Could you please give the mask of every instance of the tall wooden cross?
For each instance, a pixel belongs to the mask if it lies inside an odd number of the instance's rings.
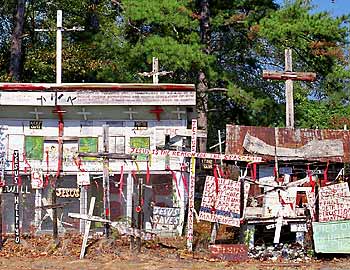
[[[188,210],[187,233],[187,247],[190,252],[193,248],[193,225],[194,205],[195,183],[195,176],[196,172],[195,167],[195,158],[205,159],[226,160],[230,160],[252,162],[261,162],[263,158],[259,157],[249,156],[231,155],[211,153],[204,153],[196,152],[197,144],[197,120],[192,120],[191,145],[191,152],[184,151],[168,150],[162,150],[154,149],[154,150],[139,148],[130,148],[130,154],[151,154],[154,156],[167,156],[184,157],[191,158],[190,167],[190,173],[188,197]]]
[[[153,84],[158,84],[159,82],[159,76],[162,76],[173,73],[172,71],[168,72],[169,71],[163,71],[159,72],[159,65],[158,58],[154,57],[152,59],[152,72],[148,72],[138,73],[139,75],[149,77],[153,76]]]
[[[103,194],[104,214],[104,218],[110,221],[110,196],[109,173],[109,159],[130,159],[133,157],[127,154],[113,153],[109,153],[109,125],[103,125],[103,152],[93,153],[78,152],[78,157],[88,157],[103,158]],[[105,234],[107,238],[109,235],[109,223],[105,223]]]
[[[293,80],[302,81],[314,81],[316,78],[316,73],[308,72],[292,72],[292,49],[285,49],[285,72],[273,71],[269,71],[263,70],[263,79],[280,80],[286,80],[285,84],[286,88],[285,90],[286,106],[286,127],[294,128],[294,112],[293,89]]]
[[[62,32],[65,31],[84,31],[84,28],[80,27],[74,27],[70,29],[67,29],[63,28],[62,19],[62,10],[57,10],[57,17],[56,36],[56,82],[57,84],[61,84],[62,80]],[[53,31],[55,30],[47,29],[36,29],[33,31],[40,32],[44,32]]]

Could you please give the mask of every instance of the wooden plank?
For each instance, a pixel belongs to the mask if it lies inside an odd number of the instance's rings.
[[[286,72],[272,71],[268,71],[264,70],[263,73],[263,77],[264,79],[277,80],[287,80],[287,79],[295,81],[315,81],[316,79],[316,73],[310,72]]]
[[[132,159],[132,155],[128,154],[109,153],[100,152],[96,153],[92,153],[80,152],[78,154],[79,157],[90,157],[103,158],[105,157],[111,159]]]
[[[210,244],[209,249],[211,253],[211,257],[214,258],[229,261],[234,261],[239,262],[246,261],[248,258],[248,248],[246,245],[242,244],[221,244],[219,245],[211,245]]]
[[[109,158],[105,156],[103,158],[103,197],[104,213],[104,217],[108,220],[110,220],[110,194],[109,173]],[[105,154],[108,153],[109,149],[109,126],[107,125],[103,125],[103,149]],[[105,223],[104,226],[104,232],[106,237],[108,238],[109,236],[109,223]]]
[[[82,246],[80,255],[80,259],[83,259],[85,255],[85,252],[88,239],[91,223],[91,221],[90,220],[86,220],[84,236]],[[92,215],[94,210],[95,200],[97,198],[93,197],[92,196],[90,203],[89,211],[88,213],[91,217]]]

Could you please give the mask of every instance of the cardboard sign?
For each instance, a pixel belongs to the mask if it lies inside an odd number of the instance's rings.
[[[238,262],[244,261],[248,259],[248,247],[245,245],[241,244],[229,245],[222,244],[220,245],[211,245],[210,244],[209,249],[211,253],[211,257],[223,260],[232,261],[240,261]]]
[[[290,226],[290,231],[293,232],[307,232],[307,228],[306,223],[291,223]]]
[[[350,193],[348,183],[340,183],[330,186],[322,187],[319,192],[319,222],[337,221],[340,220],[350,219]]]
[[[345,221],[323,222],[324,223],[318,222],[312,222],[313,230],[313,235],[315,247],[315,251],[318,253],[337,253],[350,254],[350,241],[348,240],[350,237],[350,220]]]
[[[32,169],[31,172],[31,185],[32,189],[42,189],[43,187],[43,171],[39,169]]]
[[[226,179],[218,178],[218,182],[219,190],[216,194],[216,189],[215,178],[211,176],[207,176],[204,189],[202,198],[202,202],[199,215],[199,219],[228,225],[238,227],[240,227],[240,187],[241,183],[237,181]],[[244,193],[244,200],[245,205],[248,197],[249,188],[249,184],[245,182]]]
[[[174,228],[178,226],[179,225],[180,215],[180,208],[175,208],[159,207],[155,206],[153,209],[153,222],[156,228],[166,227],[170,227]]]
[[[90,177],[89,172],[78,172],[77,175],[77,185],[79,186],[90,185]]]

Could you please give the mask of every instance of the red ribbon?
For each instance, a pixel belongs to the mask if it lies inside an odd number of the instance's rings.
[[[180,199],[181,199],[181,195],[179,190],[178,183],[177,179],[176,174],[173,170],[171,170],[169,166],[166,166],[166,170],[169,170],[171,172],[174,182],[175,182],[177,191]]]
[[[27,173],[29,168],[30,171],[31,169],[31,167],[26,158],[25,153],[21,154],[23,155],[23,159],[26,165],[24,169],[24,172]]]
[[[123,191],[123,181],[124,177],[123,176],[124,172],[124,168],[122,164],[121,169],[120,175],[119,186],[119,191],[121,195]]]
[[[217,172],[217,166],[218,165],[214,164],[214,169],[213,171],[215,183],[215,189],[217,195],[219,191],[218,175]]]
[[[134,179],[135,183],[138,183],[138,180],[136,175],[136,171],[135,170],[131,170],[133,171],[131,172]]]
[[[181,175],[183,183],[185,189],[187,194],[188,194],[188,186],[186,178],[184,174],[184,173],[186,166],[187,165],[183,164],[181,166]]]
[[[146,184],[148,185],[150,182],[150,174],[149,163],[147,160],[147,164],[146,177]]]
[[[309,163],[307,166],[307,174],[309,177],[309,181],[312,188],[311,192],[314,192],[315,190],[315,186],[316,182],[314,180],[313,182],[312,175],[310,169]]]
[[[327,182],[328,182],[328,175],[329,161],[327,161],[326,169],[324,171],[324,181]]]
[[[282,206],[287,205],[285,204],[290,205],[291,209],[294,210],[293,203],[292,202],[288,203],[286,203],[280,194],[281,193],[278,193],[280,202]]]

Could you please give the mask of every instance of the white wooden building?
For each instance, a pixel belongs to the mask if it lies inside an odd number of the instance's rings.
[[[103,152],[103,126],[107,124],[109,132],[109,152],[123,154],[129,152],[130,147],[185,150],[189,145],[191,119],[195,117],[196,94],[194,85],[166,84],[26,84],[0,83],[0,155],[2,159],[2,181],[7,187],[12,183],[13,173],[13,152],[18,149],[20,160],[20,173],[24,185],[31,186],[33,178],[43,179],[44,189],[28,189],[30,194],[22,194],[21,222],[23,230],[27,230],[32,226],[42,230],[50,228],[50,219],[45,217],[46,210],[35,208],[47,202],[49,183],[59,175],[56,185],[59,201],[69,202],[59,216],[65,228],[84,228],[82,224],[67,217],[67,211],[85,213],[90,195],[98,196],[94,215],[103,215],[102,185],[103,161],[97,158],[77,158],[77,152]],[[168,207],[180,207],[179,226],[172,227],[180,232],[184,218],[186,194],[182,174],[188,179],[183,157],[152,157],[138,156],[136,161],[110,159],[108,166],[110,181],[111,220],[130,216],[133,210],[131,199],[134,193],[133,174],[146,181],[147,163],[151,177],[149,187],[145,187],[144,210],[146,227],[156,227],[150,218],[153,206]],[[4,232],[13,230],[12,196],[5,193],[2,197],[5,214],[3,224]],[[77,186],[77,174],[82,171],[89,175],[90,185],[81,187]],[[62,159],[59,158],[60,142],[63,144]],[[174,183],[172,170],[177,177],[178,189]],[[123,186],[121,195],[119,186],[121,181]]]

